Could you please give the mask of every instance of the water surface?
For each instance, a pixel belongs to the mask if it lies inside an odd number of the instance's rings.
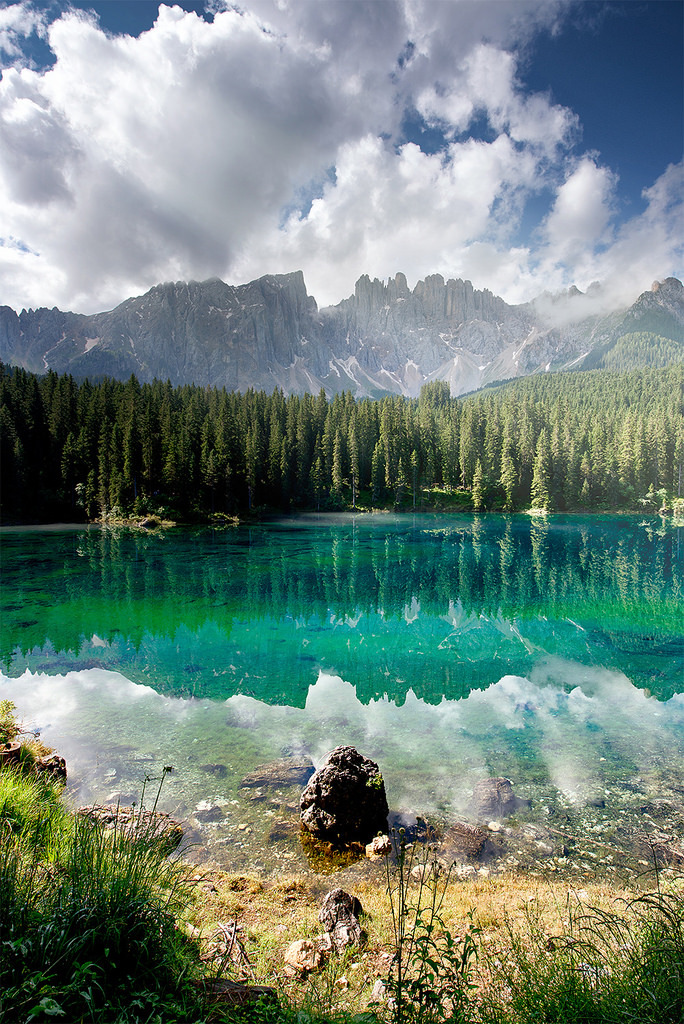
[[[284,826],[296,819],[297,792],[244,789],[239,782],[255,765],[285,755],[305,755],[318,762],[333,745],[350,742],[381,764],[393,810],[431,815],[442,823],[468,811],[474,783],[486,775],[506,775],[532,806],[516,822],[522,828],[561,826],[608,831],[617,827],[668,829],[677,843],[684,737],[684,606],[680,529],[664,520],[609,516],[376,516],[306,516],[253,527],[157,532],[87,528],[2,531],[2,674],[0,696],[13,699],[23,715],[68,757],[75,800],[129,799],[167,763],[175,767],[164,788],[165,806],[188,820],[198,842],[225,866],[271,868],[281,858],[305,864],[296,836]],[[202,812],[215,808],[216,822],[202,821]]]

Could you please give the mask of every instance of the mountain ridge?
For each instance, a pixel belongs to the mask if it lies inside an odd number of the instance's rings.
[[[403,272],[383,281],[362,274],[352,295],[335,305],[319,309],[314,297],[308,294],[302,271],[266,276],[246,284],[230,285],[219,279],[158,284],[140,296],[130,297],[112,310],[91,315],[44,308],[16,311],[0,306],[0,360],[36,372],[67,372],[78,377],[136,377],[140,380],[169,379],[173,385],[218,386],[237,391],[282,389],[286,393],[351,390],[358,397],[391,393],[416,395],[424,382],[446,380],[454,396],[498,380],[556,369],[600,368],[615,345],[625,336],[641,337],[640,358],[648,358],[647,335],[668,342],[670,355],[684,350],[684,288],[676,277],[657,282],[628,306],[605,313],[592,311],[601,286],[593,285],[585,295],[574,288],[559,296],[543,296],[526,304],[510,305],[487,289],[476,290],[470,281],[429,275],[410,290]]]

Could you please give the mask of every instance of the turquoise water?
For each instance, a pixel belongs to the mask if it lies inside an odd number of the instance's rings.
[[[167,808],[191,821],[199,844],[228,866],[273,866],[274,858],[302,859],[297,842],[269,840],[273,821],[293,816],[297,793],[254,793],[240,787],[240,778],[257,764],[288,754],[320,759],[333,745],[350,742],[381,764],[393,810],[433,815],[443,821],[467,811],[473,784],[486,775],[506,775],[532,803],[528,820],[557,819],[603,801],[612,815],[661,799],[684,762],[684,591],[681,529],[661,519],[615,516],[374,516],[305,516],[252,527],[156,532],[91,528],[10,529],[2,531],[2,668],[0,696],[14,700],[25,719],[68,756],[73,799],[129,798],[166,763],[175,765],[163,792]],[[220,808],[220,821],[204,825],[193,815],[206,806]]]

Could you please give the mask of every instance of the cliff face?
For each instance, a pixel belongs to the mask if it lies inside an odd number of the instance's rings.
[[[231,390],[282,388],[286,393],[351,390],[357,396],[387,393],[417,394],[425,380],[448,380],[453,394],[470,391],[490,381],[547,370],[594,365],[620,336],[631,331],[650,331],[666,337],[682,336],[684,305],[682,284],[674,278],[655,285],[629,308],[606,316],[590,316],[555,327],[536,305],[511,306],[487,290],[476,291],[469,281],[448,280],[432,274],[410,291],[403,273],[385,282],[361,276],[352,297],[320,311],[307,291],[301,271],[292,274],[267,276],[243,286],[230,286],[219,280],[158,285],[144,295],[127,300],[111,311],[90,316],[45,309],[16,312],[0,306],[0,360],[40,373],[49,368],[81,377],[108,375],[124,379],[134,373],[141,381],[169,378],[173,384],[221,385]]]
[[[48,368],[78,376],[112,376],[125,379],[133,373],[142,381],[169,378],[174,385],[193,383],[203,386],[214,384],[236,390],[254,387],[271,389],[283,378],[293,377],[291,390],[298,390],[296,366],[321,340],[315,300],[307,295],[302,273],[267,277],[243,286],[230,286],[219,280],[158,285],[142,296],[129,299],[110,312],[79,318],[53,310],[23,311],[19,317],[6,307],[0,308],[0,359],[41,373]]]
[[[455,394],[478,386],[481,367],[489,363],[511,342],[525,336],[532,326],[533,320],[523,308],[510,306],[487,290],[477,292],[469,281],[451,280],[445,283],[441,275],[432,275],[419,282],[411,293],[403,273],[385,283],[362,276],[357,283],[354,295],[330,310],[325,310],[336,324],[335,334],[338,339],[344,336],[355,351],[360,368],[374,376],[382,371],[393,389],[413,395],[426,379],[449,379]]]

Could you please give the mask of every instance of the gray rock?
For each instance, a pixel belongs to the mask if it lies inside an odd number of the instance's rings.
[[[303,828],[317,838],[339,844],[368,843],[378,832],[386,832],[389,812],[383,779],[377,764],[359,753],[353,746],[340,746],[329,753],[323,764],[310,779],[300,797],[300,818]]]
[[[359,900],[340,888],[329,892],[325,897],[319,913],[319,920],[330,936],[333,947],[339,951],[351,946],[360,946],[365,937],[360,925],[359,918],[363,911]]]
[[[673,339],[680,338],[684,321],[684,294],[681,282],[671,277],[641,295],[630,308],[599,313],[595,295],[582,296],[576,289],[559,296],[544,295],[534,302],[513,306],[486,290],[476,290],[469,281],[430,275],[410,290],[403,273],[384,282],[361,276],[351,297],[319,311],[314,298],[308,295],[301,271],[269,276],[236,287],[217,280],[160,284],[107,312],[85,315],[44,308],[16,312],[0,305],[0,360],[42,374],[47,368],[81,377],[111,376],[125,381],[134,373],[141,382],[151,382],[155,377],[179,385],[215,386],[243,392],[250,388],[271,392],[277,385],[287,394],[350,391],[357,397],[393,392],[416,396],[425,380],[448,381],[452,394],[461,394],[498,379],[520,376],[549,368],[599,368],[622,335],[647,330]]]

